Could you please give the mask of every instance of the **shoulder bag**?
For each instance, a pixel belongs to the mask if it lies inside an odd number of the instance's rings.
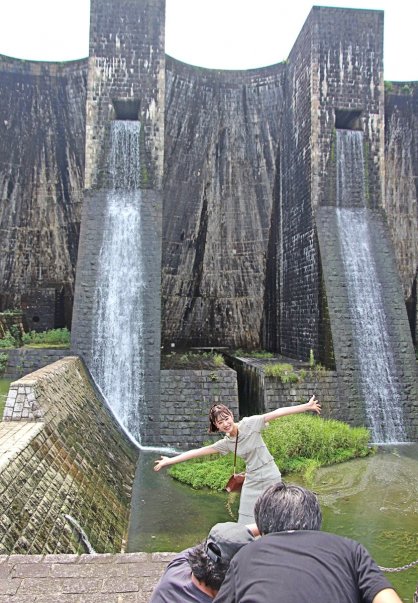
[[[236,463],[237,449],[239,433],[237,430],[237,432],[234,455],[234,459],[233,474],[229,479],[227,484],[225,488],[227,492],[240,492],[242,488],[245,477],[245,472],[236,474]]]

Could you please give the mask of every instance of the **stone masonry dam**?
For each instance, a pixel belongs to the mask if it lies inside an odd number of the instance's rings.
[[[13,429],[20,444],[0,470],[2,493],[7,492],[8,508],[1,518],[3,553],[76,553],[80,546],[62,512],[84,522],[99,552],[121,552],[128,522],[127,508],[137,451],[113,417],[96,383],[98,290],[102,291],[103,259],[108,239],[109,208],[117,190],[128,188],[134,199],[139,232],[126,241],[128,262],[136,266],[140,256],[140,318],[120,314],[120,340],[140,324],[141,362],[134,367],[143,389],[133,402],[137,436],[143,445],[193,445],[201,442],[204,415],[213,398],[230,399],[238,410],[237,372],[248,374],[258,388],[257,410],[268,410],[273,403],[297,402],[313,388],[325,403],[323,415],[370,427],[358,335],[344,269],[347,260],[339,229],[341,214],[364,214],[370,236],[368,270],[372,264],[376,280],[363,284],[362,295],[369,300],[378,289],[390,361],[399,392],[398,410],[403,423],[402,439],[415,440],[418,435],[418,393],[415,351],[417,341],[418,193],[418,87],[416,82],[384,82],[383,61],[384,12],[313,6],[285,62],[244,71],[211,70],[185,64],[165,54],[165,0],[91,0],[89,58],[65,63],[41,63],[0,56],[0,311],[20,308],[27,329],[72,328],[72,354],[12,384],[2,428],[7,438]],[[307,362],[311,353],[325,368],[320,381],[282,390],[265,380],[262,371],[243,360],[215,377],[205,370],[193,375],[160,371],[161,349],[218,348],[264,349],[297,362]],[[110,167],[115,131],[135,130],[135,184],[116,184]],[[355,164],[354,181],[360,173],[362,188],[341,199],[341,181]],[[340,144],[343,137],[356,141],[361,161],[357,165]],[[31,514],[21,501],[26,488],[33,501]],[[124,303],[123,291],[114,308]],[[39,522],[46,512],[49,524]]]

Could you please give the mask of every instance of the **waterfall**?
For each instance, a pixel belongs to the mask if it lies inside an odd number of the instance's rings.
[[[371,430],[373,441],[377,443],[402,442],[407,440],[403,424],[401,397],[394,358],[392,353],[383,301],[382,289],[373,255],[368,216],[369,211],[365,206],[363,143],[363,132],[337,130],[337,221],[353,330],[355,346],[360,372],[360,384],[365,403],[367,418]]]
[[[142,263],[141,234],[141,194],[139,186],[140,172],[139,138],[140,134],[140,122],[118,120],[111,124],[110,148],[108,165],[110,184],[106,197],[106,210],[103,234],[103,241],[99,256],[98,279],[95,290],[92,338],[92,374],[119,420],[140,444],[140,425],[144,394],[143,331],[143,291],[145,286]]]

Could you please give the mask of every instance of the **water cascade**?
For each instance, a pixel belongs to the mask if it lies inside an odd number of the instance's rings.
[[[363,143],[363,132],[337,129],[337,221],[355,345],[360,373],[360,385],[365,404],[368,423],[371,430],[373,441],[377,443],[402,442],[406,440],[401,403],[401,396],[395,363],[391,349],[381,287],[373,254],[368,220],[369,212],[365,203]]]
[[[143,344],[143,291],[145,286],[142,266],[141,229],[140,155],[139,151],[140,123],[136,121],[118,121],[111,123],[111,137],[108,167],[109,171],[110,186],[106,196],[107,205],[102,244],[99,259],[99,280],[96,284],[92,336],[92,374],[115,414],[126,429],[140,444],[140,426],[144,387]]]

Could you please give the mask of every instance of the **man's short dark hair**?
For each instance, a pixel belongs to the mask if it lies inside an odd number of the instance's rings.
[[[279,532],[291,530],[320,530],[322,521],[322,515],[317,497],[313,492],[302,487],[294,485],[286,485],[283,481],[269,487],[257,500],[254,509],[255,520],[258,528],[261,534],[266,534],[274,532]]]
[[[203,582],[207,586],[216,590],[219,590],[230,564],[230,560],[226,561],[222,561],[220,560],[216,562],[210,559],[206,552],[206,543],[201,543],[193,548],[189,553],[188,560],[192,572],[199,582]]]

